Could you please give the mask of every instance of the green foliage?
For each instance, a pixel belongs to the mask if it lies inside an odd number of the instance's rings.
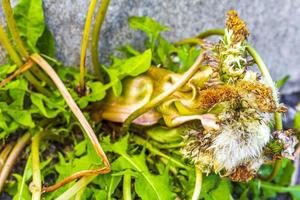
[[[210,194],[212,199],[215,200],[216,200],[220,199],[229,200],[233,199],[231,195],[230,186],[230,181],[226,180],[221,180],[221,181],[218,185],[216,189],[212,191],[211,192]]]
[[[88,81],[86,84],[89,89],[89,93],[81,98],[79,98],[77,102],[80,107],[81,108],[82,108],[86,107],[89,103],[90,102],[94,102],[102,100],[105,97],[106,93],[105,89],[102,83],[100,82],[96,82]]]
[[[129,23],[131,28],[136,30],[140,30],[146,33],[149,38],[149,47],[153,50],[157,39],[159,36],[160,32],[164,31],[169,30],[169,28],[160,24],[152,19],[148,17],[130,17],[129,19]]]
[[[56,52],[55,41],[53,34],[50,31],[47,27],[45,27],[44,31],[40,38],[38,39],[37,43],[37,47],[40,52],[41,53],[51,57],[55,57]]]
[[[28,90],[28,82],[24,79],[20,78],[7,84],[5,87],[0,88],[0,92],[2,95],[0,102],[0,109],[1,111],[0,116],[1,120],[0,127],[0,139],[7,137],[10,133],[18,129],[18,127],[27,128],[34,128],[35,124],[32,119],[31,113],[32,113],[30,109],[23,103],[26,101],[26,97]]]
[[[33,93],[35,92],[31,93],[30,97],[32,104],[32,111],[34,112],[35,108],[36,109],[35,113],[41,113],[44,117],[48,118],[52,118],[56,117],[59,113],[61,113],[65,112],[65,103],[62,98],[53,97],[49,98],[39,93]]]
[[[292,195],[293,200],[297,200],[298,198],[297,196],[299,192],[299,186],[290,186],[291,181],[294,170],[293,162],[287,159],[282,159],[281,167],[277,175],[274,179],[272,183],[270,182],[261,181],[257,179],[255,179],[246,184],[244,183],[240,183],[234,186],[233,188],[236,192],[240,194],[240,200],[248,199],[249,196],[251,196],[255,199],[267,199],[276,197],[280,193],[284,193]],[[259,174],[264,175],[262,176],[267,176],[271,173],[272,169],[271,165],[264,165],[260,170]],[[243,187],[242,191],[239,190]]]
[[[121,80],[126,77],[129,76],[133,76],[131,77],[137,76],[145,72],[150,68],[152,55],[151,50],[146,50],[144,53],[137,55],[134,56],[125,60],[120,61],[112,66],[111,68],[107,68],[106,70],[110,77],[110,81],[109,85],[112,86],[114,94],[117,96],[120,96],[122,92],[122,87]]]
[[[168,129],[170,128],[157,127],[155,127],[148,130],[147,131],[147,135],[154,140],[155,140],[162,143],[167,143],[178,142],[182,140],[182,134],[183,128],[180,127],[176,128]]]
[[[42,4],[42,0],[20,0],[18,4],[16,6],[14,10],[14,16],[16,20],[17,24],[17,27],[19,31],[21,36],[25,38],[28,46],[32,49],[35,49],[37,42],[42,35],[43,35],[45,28],[44,16]]]
[[[133,199],[151,200],[184,199],[190,199],[193,193],[195,181],[195,173],[193,167],[189,162],[182,159],[180,148],[182,137],[182,128],[167,129],[159,127],[137,129],[141,137],[149,137],[146,145],[132,139],[133,133],[125,135],[115,135],[115,129],[110,132],[112,124],[95,124],[91,123],[101,139],[101,143],[110,161],[112,169],[111,173],[97,176],[82,190],[80,199],[94,199],[98,200],[111,199],[123,199],[122,183],[124,174],[131,174],[131,183],[130,187]],[[178,73],[182,73],[189,69],[202,49],[191,45],[174,45],[161,36],[162,32],[170,29],[147,17],[130,17],[129,22],[131,29],[143,31],[149,37],[145,42],[146,50],[139,52],[129,45],[123,47],[118,50],[123,53],[124,57],[113,57],[112,65],[105,68],[110,80],[102,84],[91,75],[87,73],[86,80],[87,91],[85,96],[80,96],[76,91],[79,80],[79,69],[64,66],[55,60],[55,41],[52,34],[45,25],[42,4],[42,0],[20,0],[15,9],[14,14],[20,33],[30,50],[45,54],[72,96],[89,120],[90,118],[88,108],[93,107],[104,99],[110,88],[117,97],[123,92],[122,80],[127,77],[135,77],[146,72],[152,66],[160,66]],[[35,91],[22,75],[0,88],[0,140],[4,140],[11,135],[28,131],[34,133],[38,130],[45,134],[40,146],[41,168],[43,183],[53,184],[81,170],[94,169],[102,167],[102,163],[87,136],[81,137],[82,132],[62,97],[56,89],[44,84],[51,92],[51,96],[46,96]],[[206,200],[231,199],[235,198],[243,200],[249,197],[256,199],[267,199],[275,196],[279,193],[288,193],[295,199],[300,199],[300,186],[289,186],[294,168],[292,161],[284,160],[280,170],[272,183],[260,181],[256,179],[247,183],[232,183],[216,174],[204,175],[200,198]],[[14,173],[14,179],[9,182],[4,190],[16,199],[31,199],[29,185],[32,180],[31,160],[29,156],[22,176]],[[51,193],[43,195],[43,199],[55,199],[76,183],[72,182]],[[4,79],[17,69],[16,65],[7,64],[0,67],[0,80]],[[265,166],[259,171],[263,176],[271,172],[271,166]],[[298,113],[295,119],[295,128],[300,128],[300,114]],[[289,77],[285,77],[277,82],[277,87],[281,87]],[[53,142],[58,148],[47,153]],[[25,152],[30,151],[29,147]]]
[[[179,47],[177,51],[178,55],[179,58],[182,62],[177,72],[184,72],[189,69],[189,67],[193,64],[195,60],[198,56],[200,52],[200,50],[195,48],[191,48],[191,47],[187,45],[182,45],[184,46]]]
[[[281,79],[277,81],[276,82],[276,88],[281,88],[290,78],[290,76],[288,75],[286,76],[285,76]]]
[[[173,199],[174,197],[169,187],[169,180],[168,176],[167,171],[163,174],[159,175],[154,175],[150,173],[146,164],[145,152],[143,151],[137,155],[131,156],[127,154],[128,142],[128,135],[117,142],[113,144],[107,143],[105,147],[107,151],[115,152],[121,156],[112,164],[112,170],[116,170],[120,171],[129,169],[134,170],[135,182],[135,189],[138,195],[143,199],[157,199],[162,200]]]

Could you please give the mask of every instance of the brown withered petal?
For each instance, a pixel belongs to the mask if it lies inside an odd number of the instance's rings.
[[[256,172],[254,170],[250,169],[245,165],[240,165],[242,166],[237,167],[233,173],[228,176],[232,181],[239,182],[247,182],[254,178],[256,174]]]
[[[280,105],[277,109],[276,107],[276,112],[282,113],[286,113],[288,110],[288,108],[282,105]]]
[[[239,18],[237,11],[233,10],[229,10],[227,14],[226,25],[226,26],[228,29],[233,31],[234,37],[234,41],[235,43],[242,42],[248,38],[249,32],[247,27],[244,21]]]
[[[265,112],[275,112],[277,109],[275,102],[272,95],[272,89],[269,87],[263,84],[258,82],[241,81],[237,83],[238,90],[241,95],[244,90],[247,93],[245,94],[249,93],[254,94],[255,98],[255,102],[260,111]]]
[[[232,99],[235,99],[238,95],[238,94],[234,87],[229,85],[220,85],[222,86],[212,87],[201,91],[200,90],[198,99],[199,105],[203,108],[210,108],[216,104],[221,102],[228,101]]]

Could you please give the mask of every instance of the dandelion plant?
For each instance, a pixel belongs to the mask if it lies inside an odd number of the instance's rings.
[[[273,197],[278,193],[289,193],[296,200],[299,196],[299,186],[287,186],[291,179],[296,146],[298,142],[294,129],[283,130],[281,114],[286,112],[287,108],[279,102],[279,93],[264,62],[255,49],[247,41],[251,34],[245,23],[234,10],[228,11],[224,29],[213,29],[205,31],[196,36],[170,43],[160,33],[170,29],[147,17],[129,17],[129,24],[132,29],[144,32],[147,37],[144,50],[138,51],[129,45],[119,48],[120,56],[113,56],[110,64],[100,61],[98,47],[101,30],[110,1],[106,0],[101,1],[91,0],[87,13],[82,40],[79,69],[65,66],[55,58],[55,45],[53,36],[45,24],[42,4],[42,0],[20,0],[13,10],[9,0],[2,0],[8,31],[0,24],[0,41],[10,59],[8,63],[0,67],[0,188],[1,198],[9,196],[18,199],[131,199],[230,199],[234,196],[241,199],[251,196],[257,199]],[[94,73],[86,72],[86,55],[91,38],[92,62]],[[217,40],[210,40],[209,36],[219,36]]]

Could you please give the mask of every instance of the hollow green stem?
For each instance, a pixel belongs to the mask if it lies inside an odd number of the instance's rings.
[[[27,58],[29,55],[23,43],[16,26],[15,20],[13,16],[13,11],[11,5],[10,0],[2,0],[2,4],[3,8],[5,14],[8,27],[12,35],[13,40],[14,40],[18,50],[22,56],[22,57]]]
[[[8,27],[12,35],[12,37],[16,45],[18,51],[23,58],[23,60],[28,59],[29,55],[29,54],[25,47],[17,29],[16,21],[15,20],[13,14],[13,10],[11,6],[10,0],[2,0],[3,9],[4,11]],[[32,71],[39,79],[44,81],[51,86],[53,86],[53,84],[49,78],[44,74],[35,66],[33,66]]]
[[[135,143],[136,143],[143,146],[149,150],[150,152],[154,154],[162,157],[168,160],[177,166],[184,169],[189,170],[190,170],[190,168],[179,161],[163,153],[159,150],[154,147],[148,142],[142,138],[137,136],[134,136],[134,139]]]
[[[9,155],[4,165],[0,175],[0,194],[2,190],[5,183],[5,181],[9,175],[9,174],[13,167],[19,155],[22,151],[30,139],[30,133],[28,132],[24,134],[18,141]]]
[[[31,151],[32,155],[32,170],[33,180],[30,186],[30,189],[32,193],[32,200],[40,200],[41,198],[41,191],[42,187],[41,178],[40,166],[39,151],[39,146],[41,134],[39,133],[37,133],[32,139]]]
[[[221,36],[225,34],[225,33],[224,29],[210,29],[208,30],[207,30],[203,32],[196,36],[196,38],[204,39],[204,38],[212,36],[217,35]]]
[[[99,41],[100,33],[103,22],[104,21],[108,6],[109,6],[110,0],[102,0],[101,3],[101,4],[96,17],[94,26],[92,34],[91,49],[92,62],[94,70],[94,72],[97,78],[102,82],[104,81],[103,74],[104,70],[102,68],[99,59],[99,55],[98,50],[99,46]]]
[[[273,81],[271,76],[265,64],[260,56],[255,49],[248,44],[247,47],[247,49],[249,53],[253,58],[258,67],[266,81],[268,85],[272,88],[272,92],[273,98],[275,102],[276,106],[279,106],[279,99],[276,88],[275,87],[274,81]],[[278,173],[281,168],[282,161],[280,160],[276,160],[272,171],[270,175],[266,177],[261,177],[261,179],[269,181],[271,181],[276,177]],[[282,114],[277,112],[274,114],[275,128],[277,131],[281,131],[283,127],[282,122]]]
[[[8,38],[6,33],[1,25],[0,26],[0,41],[3,46],[6,50],[12,60],[16,65],[21,66],[23,64],[22,60],[19,56],[10,42],[10,40]]]
[[[275,102],[276,106],[279,106],[279,99],[275,85],[267,68],[265,64],[260,56],[255,49],[248,44],[247,46],[247,50],[249,53],[253,58],[259,69],[268,85],[272,88],[272,95]],[[282,161],[280,160],[276,160],[272,171],[270,175],[266,177],[261,177],[261,179],[269,181],[271,181],[275,178],[279,171],[281,167]],[[276,112],[274,115],[275,127],[275,128],[277,131],[281,131],[283,127],[282,122],[282,118],[281,113]]]
[[[80,78],[79,83],[80,91],[83,95],[85,88],[85,79],[84,81],[86,70],[85,68],[86,54],[88,46],[89,37],[90,33],[90,29],[92,21],[93,15],[97,2],[97,0],[91,0],[90,3],[86,18],[83,35],[81,46],[80,63]]]
[[[77,182],[70,188],[62,194],[57,198],[55,199],[58,200],[67,200],[71,198],[79,192],[82,188],[86,187],[89,183],[93,181],[96,176],[97,175],[92,175],[94,176],[90,176],[82,178]]]
[[[126,200],[130,200],[132,199],[131,194],[131,175],[129,174],[124,174],[123,179],[123,199]]]
[[[195,44],[201,46],[203,45],[203,41],[199,38],[188,38],[181,40],[173,44],[178,45],[191,44]]]
[[[270,182],[276,177],[281,168],[282,162],[282,160],[276,160],[274,166],[273,164],[273,168],[271,174],[265,177],[263,176],[258,177],[262,180],[264,180]]]
[[[50,97],[52,94],[49,90],[44,87],[43,86],[35,77],[30,71],[28,71],[24,73],[24,75],[28,81],[32,84],[37,91],[43,94],[48,97]]]
[[[155,97],[150,101],[148,103],[141,107],[136,110],[131,114],[129,116],[125,121],[123,125],[123,132],[127,132],[128,129],[131,123],[137,118],[148,111],[152,108],[160,104],[161,102],[165,100],[172,94],[177,90],[187,83],[190,78],[198,71],[203,61],[203,57],[204,53],[203,51],[198,57],[195,62],[190,68],[187,72],[184,73],[180,80],[170,87],[170,89],[162,93]]]
[[[273,98],[275,102],[276,106],[279,106],[279,99],[275,85],[267,68],[265,64],[260,56],[255,49],[248,44],[247,47],[247,49],[249,53],[253,58],[261,72],[264,78],[268,85],[272,88],[272,92]],[[275,126],[276,130],[278,131],[282,130],[283,126],[282,125],[282,118],[280,113],[276,112],[274,116]]]
[[[202,184],[202,171],[196,167],[195,166],[196,178],[194,190],[193,197],[192,195],[192,200],[198,200],[200,196]]]

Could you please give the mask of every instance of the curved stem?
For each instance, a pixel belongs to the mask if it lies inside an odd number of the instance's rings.
[[[272,88],[272,92],[273,98],[277,107],[279,104],[279,99],[275,85],[267,68],[265,64],[260,56],[256,51],[254,48],[249,45],[247,45],[247,49],[249,53],[253,58],[266,81],[268,85]],[[272,171],[270,175],[266,177],[260,177],[263,179],[268,181],[272,181],[275,178],[279,171],[281,167],[282,161],[280,160],[276,160]],[[283,127],[282,122],[282,118],[281,113],[277,112],[275,112],[274,117],[275,124],[275,128],[277,131],[281,131]]]
[[[138,117],[148,111],[152,108],[158,105],[172,94],[186,83],[199,69],[204,57],[205,52],[202,52],[198,57],[195,62],[190,68],[187,72],[185,72],[181,79],[174,84],[170,89],[160,94],[154,98],[149,102],[136,110],[131,114],[129,116],[125,121],[123,125],[123,132],[127,132],[128,129],[131,123]]]
[[[105,166],[108,167],[110,166],[107,158],[92,128],[79,108],[75,102],[65,86],[59,77],[49,64],[40,56],[38,54],[34,54],[30,57],[38,64],[39,64],[42,69],[48,74],[55,84],[73,113],[76,117],[84,130],[87,134],[93,145],[97,153],[103,160]]]
[[[71,181],[80,177],[95,174],[102,174],[110,172],[110,165],[105,153],[102,148],[92,128],[87,120],[72,97],[63,83],[59,77],[53,69],[39,54],[34,54],[30,56],[49,76],[57,87],[69,107],[75,116],[78,120],[81,126],[86,133],[90,140],[97,154],[102,160],[105,167],[95,170],[85,170],[77,173],[63,180],[63,181],[43,190],[45,192],[49,191],[54,190],[67,183]]]
[[[129,174],[124,174],[123,179],[123,200],[130,200],[132,199],[131,194],[131,175]]]
[[[263,176],[258,177],[262,180],[268,181],[269,182],[273,180],[277,175],[278,173],[281,168],[282,162],[282,160],[276,160],[274,166],[273,164],[273,168],[271,174],[265,177]]]
[[[203,44],[203,41],[199,38],[187,38],[185,39],[184,39],[174,43],[176,45],[191,44],[196,44],[200,46],[204,45]]]
[[[41,191],[42,187],[41,178],[40,166],[39,151],[39,146],[41,134],[39,133],[37,133],[32,139],[32,148],[31,154],[32,152],[32,172],[33,180],[31,184],[30,185],[30,190],[32,193],[32,200],[40,200],[41,196]]]
[[[212,36],[217,35],[221,36],[225,34],[225,33],[224,29],[209,29],[205,31],[196,36],[198,38],[204,39],[204,38]]]
[[[99,60],[99,58],[98,49],[100,33],[103,22],[104,21],[108,6],[109,6],[110,0],[102,0],[101,3],[101,5],[98,12],[95,20],[95,24],[93,30],[92,35],[91,50],[92,62],[94,70],[94,72],[97,78],[102,82],[103,82],[103,75],[104,69],[103,71]]]
[[[265,64],[260,56],[256,51],[254,48],[249,45],[246,46],[248,47],[246,47],[249,53],[253,58],[261,72],[264,78],[268,85],[272,88],[272,92],[273,98],[277,107],[279,104],[279,98],[274,83],[268,70]],[[277,131],[278,131],[282,130],[283,126],[282,125],[282,120],[281,113],[276,112],[274,116],[275,123],[275,127]]]
[[[93,181],[93,179],[97,176],[88,176],[90,177],[85,177],[79,180],[79,181],[66,191],[57,198],[55,199],[58,200],[67,200],[71,198],[79,192],[82,188],[86,187],[89,183]]]
[[[198,200],[200,196],[202,184],[202,171],[197,167],[195,167],[196,177],[195,185],[193,194],[192,199],[193,200]]]
[[[26,144],[29,142],[30,138],[30,133],[28,132],[22,136],[18,141],[9,155],[5,164],[4,165],[0,175],[0,194],[5,184],[5,181],[9,175],[9,174],[15,163],[19,155],[22,151]]]
[[[102,168],[94,170],[84,170],[77,172],[66,178],[60,182],[57,183],[53,185],[48,187],[44,187],[42,190],[42,194],[43,193],[51,192],[79,178],[87,177],[100,174],[105,174],[110,172],[110,168],[109,167],[106,167]]]
[[[90,29],[92,21],[94,11],[96,6],[97,0],[91,0],[86,18],[83,35],[81,46],[80,63],[80,83],[79,81],[80,91],[83,95],[84,94],[85,86],[85,79],[84,81],[85,75],[85,68],[86,54],[88,46],[88,42],[90,33]]]

